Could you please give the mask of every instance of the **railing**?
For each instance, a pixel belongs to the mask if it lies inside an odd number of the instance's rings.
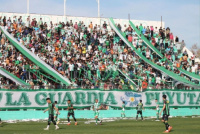
[[[178,88],[173,88],[172,86],[168,85],[160,84],[159,87],[154,85],[148,85],[148,88],[144,90],[143,90],[140,88],[139,90],[133,89],[132,89],[126,85],[121,86],[113,84],[109,84],[111,85],[103,86],[105,85],[101,86],[90,87],[88,86],[72,86],[56,85],[37,85],[27,86],[11,85],[0,85],[0,90],[42,90],[57,90],[61,89],[63,90],[67,90],[86,89],[91,89],[108,90],[129,90],[136,91],[140,92],[148,90],[160,90],[160,91],[164,89],[173,90],[200,90],[200,89],[195,89],[187,87],[181,86]]]
[[[20,90],[18,89],[23,90],[23,89],[26,90],[38,90],[43,89],[50,90],[54,89],[53,90],[61,89],[65,90],[66,88],[66,90],[75,89],[73,90],[78,89],[94,89],[109,90],[117,89],[122,90],[131,90],[131,88],[125,88],[127,89],[119,88],[119,86],[112,84],[105,86],[104,85],[100,86],[93,86],[95,87],[85,85],[79,86],[72,86],[56,85],[39,85],[27,86],[11,85],[0,85],[0,91],[1,89],[16,90]]]

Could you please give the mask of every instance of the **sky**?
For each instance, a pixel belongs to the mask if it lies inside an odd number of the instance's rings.
[[[185,41],[187,47],[190,48],[193,44],[197,44],[200,48],[200,0],[100,0],[100,10],[102,17],[110,17],[122,19],[128,19],[128,14],[130,14],[131,19],[138,20],[142,20],[161,21],[161,15],[165,23],[165,27],[170,27],[171,31],[175,35],[173,36],[178,36],[180,41],[183,40]],[[97,3],[96,0],[67,0],[66,9],[66,15],[74,16],[97,17],[98,15]],[[64,0],[30,0],[30,13],[44,14],[63,15],[63,6]],[[0,12],[9,12],[26,13],[27,8],[26,7],[27,3],[25,2],[28,0],[0,0]]]

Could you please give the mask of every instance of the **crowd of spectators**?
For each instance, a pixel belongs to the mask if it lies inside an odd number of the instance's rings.
[[[123,42],[118,36],[109,26],[105,21],[101,26],[91,22],[89,25],[85,25],[83,21],[75,22],[71,21],[55,23],[57,24],[43,22],[42,17],[38,20],[28,17],[24,22],[21,17],[16,16],[12,18],[0,17],[0,25],[4,26],[5,29],[23,45],[54,69],[72,82],[71,86],[65,88],[98,88],[107,90],[112,89],[137,89],[131,81],[133,81],[139,86],[138,90],[149,88],[159,89],[166,88],[172,88],[173,80],[159,71],[153,68],[136,55],[136,53]],[[179,72],[176,68],[181,66],[182,68],[195,74],[200,75],[200,65],[194,62],[195,56],[189,58],[187,52],[182,53],[181,49],[185,46],[184,41],[180,42],[177,36],[175,39],[169,28],[159,28],[150,26],[144,27],[141,25],[137,27],[147,38],[166,58],[161,59],[152,51],[147,47],[140,37],[138,37],[133,29],[129,26],[117,24],[117,27],[125,34],[127,38],[146,58],[159,65],[181,76],[190,81],[194,81],[192,79]],[[39,88],[64,88],[58,81],[41,69],[17,50],[9,41],[4,34],[0,33],[0,66],[12,73],[22,80],[28,82],[32,86]],[[1,80],[1,85],[15,84],[9,80],[5,78]],[[121,74],[118,70],[123,71],[126,75]],[[172,61],[172,65],[167,61]]]
[[[171,69],[173,69],[172,67],[177,67],[182,67],[183,69],[198,75],[200,75],[200,66],[198,62],[195,63],[195,55],[193,52],[193,55],[189,57],[189,56],[186,50],[183,53],[182,51],[185,46],[184,40],[183,39],[180,43],[178,36],[174,37],[173,33],[170,32],[170,28],[168,26],[165,30],[165,28],[161,28],[158,30],[156,26],[155,29],[152,27],[149,28],[147,25],[147,28],[146,28],[141,25],[138,27],[137,25],[137,27],[144,36],[166,57],[166,59],[164,60],[159,61],[160,64],[165,66],[169,66],[166,68],[170,68],[168,60],[172,62],[173,64],[173,66],[172,65]],[[151,54],[148,54],[147,57],[148,58]]]

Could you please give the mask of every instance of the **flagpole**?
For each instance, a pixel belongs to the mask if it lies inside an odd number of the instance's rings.
[[[97,0],[98,6],[98,13],[99,25],[102,25],[100,23],[101,21],[100,16],[101,18],[100,13],[100,0]]]
[[[63,13],[64,17],[64,20],[66,20],[66,0],[64,0],[64,15]]]
[[[29,14],[29,0],[27,0],[27,14]]]

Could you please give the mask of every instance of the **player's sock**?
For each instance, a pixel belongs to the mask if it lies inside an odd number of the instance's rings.
[[[124,116],[125,117],[126,117],[125,113]]]
[[[96,118],[96,125],[98,121],[98,118]]]
[[[122,113],[121,116],[122,118]]]
[[[141,116],[142,121],[143,120],[143,116]]]
[[[159,120],[159,115],[157,113],[157,120]]]
[[[70,120],[68,116],[68,123],[70,123]]]
[[[73,116],[74,121],[76,122],[76,118]]]
[[[44,128],[44,130],[49,130],[50,122],[49,120],[48,123],[47,128]]]
[[[170,126],[168,122],[167,123],[168,128]]]
[[[136,117],[136,121],[138,118],[138,114]]]
[[[55,130],[58,130],[59,128],[56,124],[55,126]]]
[[[167,122],[165,122],[166,130],[168,130],[168,126],[169,126]]]
[[[166,126],[165,124],[166,130],[168,130],[167,124]]]
[[[56,127],[56,121],[53,121],[53,123]]]
[[[57,122],[57,117],[56,115],[55,121]]]

